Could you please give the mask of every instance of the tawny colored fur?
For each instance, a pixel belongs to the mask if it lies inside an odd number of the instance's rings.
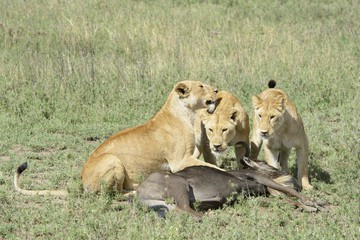
[[[215,100],[217,90],[210,86],[198,81],[184,81],[177,84],[170,93],[166,102],[157,114],[150,120],[141,126],[135,127],[121,131],[108,139],[93,152],[86,162],[81,175],[82,180],[85,191],[96,192],[100,191],[102,187],[109,189],[114,188],[120,192],[125,191],[134,190],[138,184],[137,178],[144,176],[155,171],[167,170],[169,169],[173,172],[179,171],[186,167],[190,166],[199,165],[214,166],[199,160],[192,156],[194,149],[194,120],[196,110],[207,107],[208,103]]]
[[[81,175],[84,191],[94,193],[104,190],[115,190],[124,193],[134,190],[137,186],[140,178],[145,176],[155,171],[170,170],[173,172],[179,171],[188,166],[201,165],[217,168],[216,166],[199,160],[192,156],[194,151],[195,142],[194,133],[194,126],[195,112],[200,109],[208,107],[212,104],[216,98],[217,89],[198,81],[183,81],[176,84],[167,99],[160,111],[151,119],[144,124],[139,126],[123,130],[112,136],[103,143],[90,155],[85,164]],[[67,191],[44,190],[36,191],[21,189],[18,183],[21,172],[26,169],[27,165],[19,167],[18,171],[15,173],[14,182],[15,189],[21,193],[29,195],[44,195],[67,196]]]
[[[216,107],[214,112],[210,113],[205,109],[199,110],[196,115],[195,124],[196,149],[195,147],[194,157],[198,158],[203,153],[205,161],[219,166],[218,159],[219,155],[228,149],[228,146],[234,146],[235,150],[235,153],[238,164],[245,154],[245,148],[241,145],[235,147],[236,142],[242,141],[249,144],[249,135],[250,131],[248,115],[238,99],[233,95],[226,91],[220,91],[217,95]]]
[[[292,147],[296,150],[298,173],[298,179],[303,188],[309,190],[313,188],[309,183],[308,174],[308,142],[301,117],[293,103],[285,92],[279,89],[270,88],[265,90],[258,95],[252,97],[253,109],[253,130],[251,148],[251,159],[257,159],[261,146],[264,145],[265,160],[270,165],[279,169],[279,163],[283,171],[288,171],[288,160]]]

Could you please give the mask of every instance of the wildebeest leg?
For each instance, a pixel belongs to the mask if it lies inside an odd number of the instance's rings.
[[[184,178],[176,175],[172,173],[164,173],[157,172],[150,174],[144,182],[141,183],[137,189],[137,193],[139,197],[140,202],[144,204],[157,212],[161,217],[165,217],[166,212],[170,211],[174,209],[178,209],[189,213],[197,219],[200,219],[202,215],[201,213],[197,212],[190,207],[190,203],[195,201],[195,198],[192,192],[192,189],[190,189],[188,181]]]
[[[266,186],[282,192],[290,196],[296,197],[302,200],[309,200],[311,199],[299,193],[293,189],[288,187],[283,186],[277,183],[271,179],[260,174],[254,173],[247,173],[244,175],[250,178],[250,179],[255,181]]]
[[[255,181],[266,186],[284,193],[290,196],[295,197],[301,200],[303,204],[303,205],[300,206],[301,203],[297,203],[293,201],[289,200],[287,202],[295,206],[297,206],[305,210],[310,211],[315,211],[320,210],[322,209],[321,205],[325,205],[328,203],[318,201],[306,196],[299,193],[293,189],[279,184],[269,178],[256,173],[247,173],[244,175],[250,178],[250,179]]]
[[[284,198],[283,201],[284,201],[291,205],[299,208],[309,212],[315,212],[319,210],[317,207],[313,207],[309,206],[306,205],[292,200],[287,198]]]
[[[176,207],[180,210],[186,211],[187,212],[193,216],[196,220],[200,220],[202,218],[203,214],[192,209],[190,205],[190,198],[192,198],[193,202],[195,202],[194,195],[193,196],[192,190],[187,181],[187,180],[179,176],[177,176],[171,175],[166,181],[167,188],[166,191],[166,195],[174,200]]]

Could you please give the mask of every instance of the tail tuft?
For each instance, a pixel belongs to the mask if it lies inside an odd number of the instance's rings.
[[[27,169],[28,165],[28,164],[29,163],[25,162],[23,163],[17,168],[17,172],[19,175],[24,171]]]
[[[274,88],[276,85],[276,81],[274,80],[270,80],[268,83],[268,87],[270,88]]]

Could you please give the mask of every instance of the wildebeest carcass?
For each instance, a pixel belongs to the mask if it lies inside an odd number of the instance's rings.
[[[291,204],[307,211],[317,211],[322,209],[323,203],[301,194],[295,190],[298,185],[296,179],[291,176],[272,167],[261,161],[254,161],[248,158],[248,150],[245,158],[243,158],[243,163],[249,167],[245,169],[224,172],[216,169],[204,166],[192,166],[175,173],[163,172],[155,172],[148,176],[139,186],[137,190],[139,201],[157,211],[159,215],[164,217],[166,212],[175,208],[188,212],[197,219],[200,219],[206,210],[220,208],[226,203],[231,203],[240,194],[247,196],[253,196],[283,193],[289,196],[297,198],[298,201],[287,199],[286,201]],[[248,148],[247,144],[243,142],[238,143],[244,145]]]

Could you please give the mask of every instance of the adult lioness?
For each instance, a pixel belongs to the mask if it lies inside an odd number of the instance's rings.
[[[205,109],[202,109],[197,112],[194,127],[195,127],[196,147],[194,153],[194,157],[198,158],[203,153],[205,161],[218,166],[218,158],[229,146],[235,146],[235,152],[236,157],[239,167],[240,165],[240,161],[243,157],[245,153],[245,149],[242,145],[236,146],[235,145],[237,142],[242,141],[249,144],[249,135],[250,131],[248,115],[238,99],[233,95],[226,91],[220,91],[217,95],[216,106],[215,111],[212,113]]]
[[[212,105],[216,97],[217,89],[198,81],[183,81],[176,84],[170,93],[165,103],[158,113],[150,120],[144,124],[139,126],[123,130],[112,136],[99,146],[90,156],[85,163],[81,176],[83,187],[86,192],[97,192],[103,189],[112,189],[122,192],[136,189],[137,181],[138,176],[146,175],[152,172],[170,169],[173,172],[177,172],[188,166],[201,165],[215,167],[215,166],[197,159],[192,156],[194,149],[194,120],[196,110]],[[15,175],[14,185],[17,190],[22,191],[18,186],[18,178],[22,171],[18,171]],[[51,191],[33,191],[34,194],[43,194],[57,195]],[[23,191],[26,195],[30,192]]]
[[[270,89],[266,89],[257,96],[252,96],[253,109],[253,130],[251,146],[251,158],[256,159],[264,142],[265,161],[270,165],[279,169],[279,162],[283,171],[288,171],[288,159],[293,146],[296,150],[298,173],[298,179],[303,188],[309,190],[313,188],[310,184],[308,178],[308,142],[301,117],[293,103],[285,92],[279,89],[274,89],[276,83],[274,80],[270,80],[268,85]]]

